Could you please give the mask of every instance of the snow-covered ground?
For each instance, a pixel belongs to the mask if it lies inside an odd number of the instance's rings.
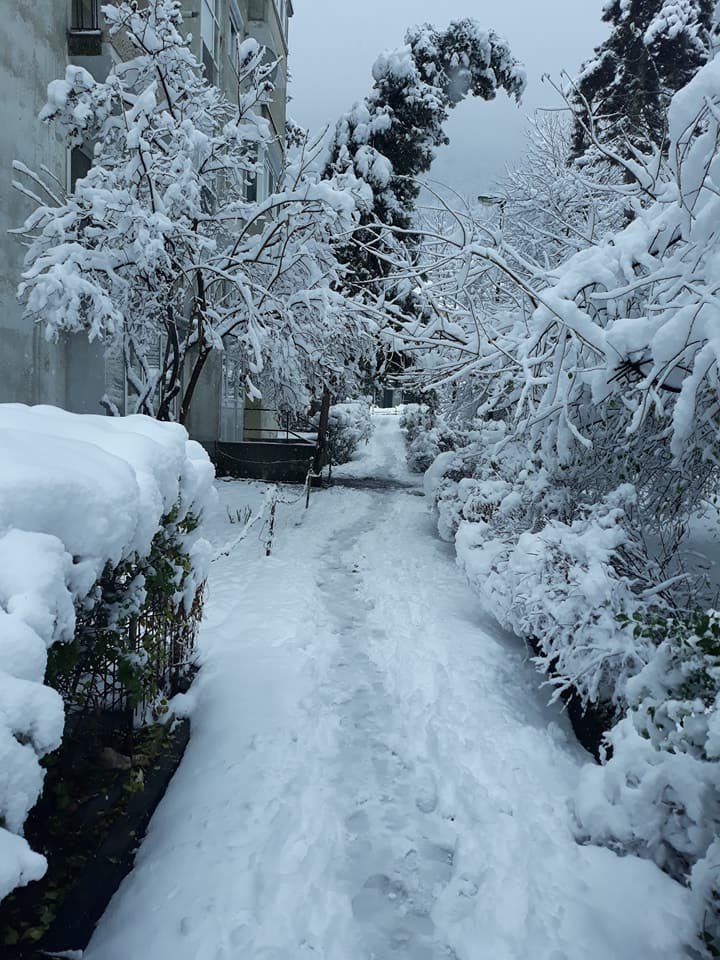
[[[686,892],[647,862],[574,842],[569,804],[587,755],[576,745],[563,715],[549,708],[522,645],[488,620],[454,562],[451,548],[437,540],[425,502],[404,467],[403,443],[396,416],[377,416],[375,438],[341,476],[393,480],[386,490],[343,487],[314,495],[307,514],[302,503],[280,504],[271,557],[258,528],[214,564],[202,642],[204,666],[190,695],[194,730],[187,754],[152,822],[133,871],[110,906],[86,954],[86,960],[302,960],[680,960],[691,933]],[[241,529],[228,523],[226,507],[260,504],[266,489],[259,483],[219,483],[220,509],[208,528],[219,552]]]

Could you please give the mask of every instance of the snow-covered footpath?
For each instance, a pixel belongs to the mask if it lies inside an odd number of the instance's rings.
[[[306,515],[302,503],[280,505],[271,557],[255,533],[214,564],[202,641],[204,664],[191,695],[193,733],[187,754],[151,824],[134,871],[115,897],[86,954],[86,960],[301,960],[618,960],[680,960],[692,933],[685,891],[648,862],[574,842],[570,804],[586,755],[574,742],[564,716],[543,706],[546,698],[520,641],[503,634],[482,612],[446,545],[437,540],[426,503],[404,468],[404,450],[397,417],[377,416],[375,439],[345,475],[391,479],[387,489],[338,488],[315,496]],[[262,484],[219,483],[220,510],[208,529],[218,548],[234,538],[225,509],[262,500]]]

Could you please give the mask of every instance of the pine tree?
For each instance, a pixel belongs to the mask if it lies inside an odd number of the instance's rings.
[[[346,267],[344,284],[361,301],[369,289],[385,297],[385,310],[415,313],[422,308],[414,296],[414,290],[386,280],[402,260],[412,257],[412,243],[402,243],[390,228],[409,229],[420,188],[417,178],[430,170],[436,148],[449,142],[443,128],[451,110],[469,95],[491,101],[501,88],[518,101],[525,87],[525,72],[511,53],[506,41],[492,31],[483,31],[473,19],[454,21],[443,32],[426,23],[407,31],[404,46],[380,55],[373,68],[373,91],[338,120],[324,176],[337,179],[345,176],[354,184],[362,183],[362,195],[356,197],[365,229],[353,235],[353,243],[338,252]]]
[[[404,46],[380,56],[373,67],[373,92],[339,120],[332,143],[328,171],[351,169],[371,187],[373,197],[367,213],[388,225],[407,226],[420,188],[413,179],[429,171],[437,147],[449,143],[443,128],[451,110],[469,94],[487,100],[494,99],[499,88],[519,100],[525,85],[525,73],[511,54],[507,43],[492,31],[482,31],[474,20],[466,19],[451,23],[445,31],[439,31],[427,23],[407,31]]]
[[[666,132],[666,112],[672,95],[686,84],[708,59],[714,2],[710,0],[608,0],[602,18],[612,26],[609,38],[595,50],[594,57],[583,66],[573,98],[576,113],[573,142],[574,159],[592,155],[590,135],[588,129],[591,113],[597,139],[622,155],[628,156],[633,148],[643,150],[653,146],[662,147]]]

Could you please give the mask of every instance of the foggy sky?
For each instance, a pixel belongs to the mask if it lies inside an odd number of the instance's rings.
[[[521,154],[526,120],[538,107],[558,105],[556,94],[540,79],[545,72],[556,77],[563,68],[572,74],[608,33],[600,15],[606,0],[294,0],[295,14],[290,24],[291,117],[315,131],[331,122],[371,90],[371,67],[379,52],[402,44],[406,27],[426,21],[443,28],[453,19],[471,17],[507,38],[514,55],[526,65],[529,85],[519,109],[502,91],[492,103],[468,100],[455,109],[447,126],[451,146],[441,149],[430,175],[468,196],[492,190],[493,181]]]

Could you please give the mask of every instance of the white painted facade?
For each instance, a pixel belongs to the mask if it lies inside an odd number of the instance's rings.
[[[43,328],[26,318],[15,294],[23,268],[24,249],[19,239],[7,232],[20,226],[35,205],[12,187],[14,160],[38,172],[45,166],[58,181],[70,188],[74,176],[81,176],[89,159],[76,152],[72,158],[49,126],[40,123],[38,115],[45,102],[48,82],[64,75],[68,62],[79,63],[100,79],[106,75],[112,62],[126,55],[103,31],[98,0],[0,0],[4,37],[0,47],[0,129],[4,132],[0,139],[0,402],[50,403],[78,412],[103,413],[100,401],[107,392],[122,410],[125,395],[122,365],[106,358],[103,344],[90,344],[84,335],[68,337],[57,343],[46,342]],[[186,30],[193,35],[193,50],[211,78],[231,99],[237,95],[237,43],[252,35],[280,61],[276,82],[276,96],[267,114],[277,139],[268,153],[256,187],[260,200],[272,191],[284,163],[284,131],[286,122],[288,27],[292,11],[291,0],[186,0],[183,11]],[[241,439],[244,426],[257,427],[260,414],[251,407],[246,414],[230,370],[223,372],[222,358],[218,355],[206,366],[188,426],[192,434],[202,440]]]

